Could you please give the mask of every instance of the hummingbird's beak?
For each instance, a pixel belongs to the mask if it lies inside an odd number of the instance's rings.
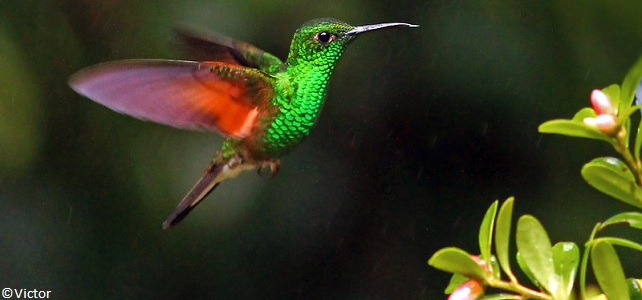
[[[382,23],[378,24],[358,26],[357,26],[344,34],[346,35],[353,36],[361,33],[374,30],[391,27],[419,27],[419,25],[417,25],[406,23]]]

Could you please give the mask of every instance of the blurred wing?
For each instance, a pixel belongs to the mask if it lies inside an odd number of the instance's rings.
[[[177,35],[181,43],[186,47],[186,51],[191,55],[193,59],[201,61],[219,61],[237,65],[260,69],[266,72],[283,64],[279,58],[248,43],[236,40],[220,34],[212,32],[208,32],[184,25],[175,28]]]
[[[69,81],[70,86],[79,93],[118,112],[135,117],[183,129],[220,131],[223,135],[242,138],[248,135],[256,121],[259,111],[259,105],[271,96],[273,91],[264,73],[258,70],[250,69],[218,62],[202,62],[163,60],[123,60],[96,65],[82,70],[72,75]]]

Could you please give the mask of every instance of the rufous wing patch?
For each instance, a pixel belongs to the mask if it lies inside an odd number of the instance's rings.
[[[217,131],[226,136],[241,138],[249,135],[257,116],[262,97],[270,96],[271,91],[263,73],[255,69],[249,70],[245,68],[220,62],[202,62],[163,60],[125,60],[96,65],[80,71],[71,77],[70,85],[79,93],[118,112],[142,119],[184,129]]]

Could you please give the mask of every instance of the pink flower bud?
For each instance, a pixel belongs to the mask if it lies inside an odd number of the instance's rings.
[[[586,118],[583,120],[585,124],[596,128],[600,131],[606,134],[610,135],[614,134],[618,127],[617,122],[615,115],[609,114],[601,114],[594,118]]]
[[[609,97],[605,93],[598,89],[594,89],[591,94],[591,101],[593,108],[597,115],[608,114],[615,115],[615,109]]]
[[[474,300],[479,299],[483,296],[484,292],[483,286],[479,282],[475,280],[468,280],[460,285],[448,298],[448,300]]]

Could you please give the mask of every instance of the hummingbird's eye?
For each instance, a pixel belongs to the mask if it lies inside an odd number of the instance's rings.
[[[336,39],[336,35],[326,31],[322,31],[318,33],[317,33],[314,38],[322,44],[327,44],[335,40]]]

